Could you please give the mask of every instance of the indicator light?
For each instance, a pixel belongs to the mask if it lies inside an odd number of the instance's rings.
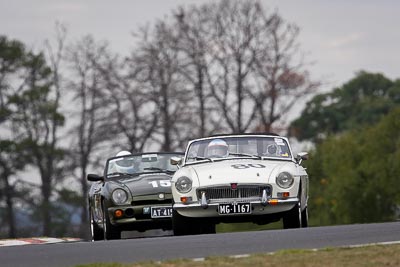
[[[180,199],[183,204],[184,204],[188,202],[192,201],[192,197],[181,197]]]
[[[119,209],[114,211],[114,216],[117,218],[119,218],[123,216],[123,211]]]
[[[278,200],[276,199],[271,199],[267,202],[272,205],[277,205],[278,204]]]

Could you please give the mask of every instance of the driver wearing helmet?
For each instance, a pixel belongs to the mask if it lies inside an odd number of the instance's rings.
[[[275,144],[269,144],[266,149],[266,154],[269,155],[277,155],[278,150],[278,146]]]
[[[226,142],[224,140],[220,139],[215,139],[210,142],[207,147],[207,157],[221,158],[229,156],[228,155],[228,146]]]
[[[125,157],[123,156],[131,155],[131,153],[127,151],[122,151],[118,153],[117,153],[116,157],[121,157],[121,159],[116,159],[114,163],[115,163],[113,167],[114,170],[113,171],[120,173],[128,173],[130,174],[135,173],[134,167],[133,164],[134,163],[132,158]]]
[[[117,157],[128,155],[130,155],[132,154],[128,151],[121,151],[117,153],[116,156]]]

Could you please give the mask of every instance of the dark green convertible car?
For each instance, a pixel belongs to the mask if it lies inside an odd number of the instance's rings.
[[[178,167],[170,164],[170,159],[174,157],[182,157],[182,153],[175,152],[167,153],[144,153],[132,154],[123,150],[115,157],[109,158],[106,163],[103,175],[88,174],[87,179],[92,182],[88,195],[90,227],[92,240],[115,239],[121,239],[121,231],[143,231],[154,229],[171,230],[171,226],[172,204],[171,185],[170,181],[172,176]]]

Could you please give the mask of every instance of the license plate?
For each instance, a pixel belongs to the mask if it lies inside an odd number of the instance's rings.
[[[159,218],[172,217],[172,207],[151,207],[151,218]]]
[[[235,214],[250,214],[251,212],[251,207],[250,203],[230,203],[228,204],[219,204],[218,210],[220,215]]]

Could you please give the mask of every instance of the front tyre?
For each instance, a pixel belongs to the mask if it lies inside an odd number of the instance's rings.
[[[201,234],[215,234],[216,232],[216,225],[213,223],[208,223],[204,222],[200,227],[201,228],[200,230]]]
[[[308,227],[308,207],[306,206],[304,210],[301,213],[301,227],[305,228]]]
[[[93,215],[90,208],[89,209],[89,219],[90,227],[91,241],[95,241],[102,240],[104,239],[104,235],[102,229],[100,229],[100,228],[94,220]]]
[[[191,224],[190,219],[185,217],[181,215],[175,210],[173,210],[172,217],[172,226],[173,232],[175,236],[187,235],[191,234],[191,228],[193,227]]]
[[[172,219],[172,226],[174,234],[174,235],[178,236],[183,235],[188,235],[211,234],[215,234],[216,232],[216,225],[213,223],[206,222],[204,219],[200,218],[189,218],[181,215],[175,210],[173,210]]]
[[[286,229],[294,228],[298,228],[302,227],[302,216],[301,207],[300,203],[297,203],[293,208],[285,213],[283,217],[283,228]]]
[[[116,227],[111,224],[110,219],[108,214],[106,205],[104,200],[102,201],[103,215],[103,232],[104,240],[110,240],[117,239],[121,239],[121,231]]]

